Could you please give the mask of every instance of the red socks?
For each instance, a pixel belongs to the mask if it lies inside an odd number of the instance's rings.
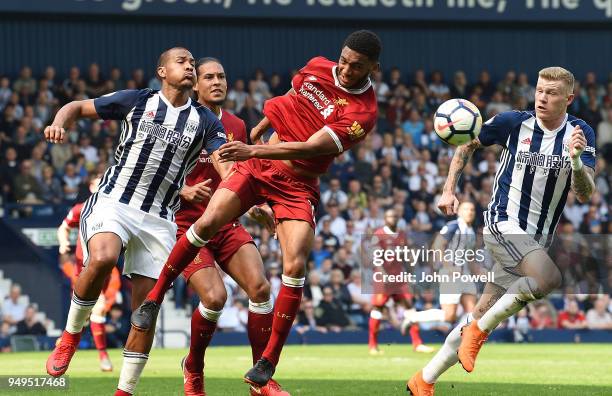
[[[103,323],[96,323],[90,320],[90,327],[96,349],[100,352],[105,351],[107,346],[106,341],[106,337],[105,328]]]
[[[412,345],[415,347],[419,345],[423,344],[422,340],[420,337],[419,328],[417,324],[412,324],[409,330],[409,333],[411,337]]]
[[[248,315],[248,321],[247,326],[248,338],[251,346],[252,352],[253,363],[255,363],[261,358],[262,354],[266,347],[271,336],[273,319],[273,311],[265,314],[256,313],[249,310]]]
[[[209,344],[213,336],[217,326],[217,322],[209,320],[202,316],[199,307],[194,310],[191,321],[191,333],[190,350],[185,363],[186,370],[193,373],[199,373],[203,371],[204,365],[204,359],[205,351]]]
[[[129,393],[119,389],[117,389],[114,395],[115,396],[131,396],[133,395]]]
[[[289,278],[283,275],[283,281],[274,308],[274,317],[272,325],[272,334],[263,355],[268,360],[275,366],[278,364],[279,357],[290,331],[300,305],[302,294],[304,279]],[[287,284],[291,284],[296,287],[287,286]],[[285,280],[291,279],[291,283]],[[301,286],[298,282],[301,281]]]
[[[170,287],[172,283],[196,256],[201,247],[193,245],[189,240],[186,235],[183,235],[176,243],[167,260],[153,289],[147,295],[146,300],[152,300],[160,304],[162,303],[165,293]]]
[[[377,348],[378,344],[377,337],[381,321],[382,320],[378,319],[370,317],[369,322],[369,326],[368,331],[369,329],[368,345],[370,349]]]

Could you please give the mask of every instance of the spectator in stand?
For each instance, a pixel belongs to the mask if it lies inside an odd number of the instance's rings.
[[[426,75],[424,69],[417,69],[415,72],[413,82],[410,88],[413,93],[419,92],[425,96],[430,96],[429,86],[426,80]]]
[[[3,111],[6,105],[7,105],[12,94],[12,91],[10,87],[10,81],[7,77],[3,77],[1,78],[0,79],[0,111]]]
[[[125,315],[123,310],[120,305],[115,304],[111,307],[105,327],[107,338],[107,344],[109,348],[123,348],[127,339],[129,333],[130,327],[129,319],[128,315]]]
[[[20,167],[17,158],[17,151],[12,147],[10,146],[6,148],[4,157],[0,161],[0,181],[1,195],[9,201],[15,201],[14,193],[15,177]]]
[[[36,319],[37,311],[35,305],[29,305],[26,309],[24,319],[18,322],[16,326],[16,335],[28,335],[43,336],[47,334],[47,330],[43,324]]]
[[[287,91],[288,90],[284,85],[281,78],[280,74],[276,73],[275,73],[271,75],[270,80],[270,84],[269,90],[271,97],[279,96],[284,95]]]
[[[101,76],[99,67],[97,63],[93,63],[89,66],[87,78],[85,79],[86,87],[85,93],[91,98],[96,98],[106,93],[107,84]]]
[[[368,152],[365,147],[358,147],[357,150],[356,159],[353,166],[353,173],[355,178],[359,181],[362,186],[371,185],[372,180],[374,173],[374,169],[372,161],[368,160],[367,157]]]
[[[566,309],[560,312],[557,319],[559,329],[583,329],[587,327],[586,319],[584,315],[580,310],[577,302],[573,300],[567,301]]]
[[[467,77],[463,71],[460,70],[455,72],[453,80],[453,83],[450,88],[450,98],[460,98],[467,99],[469,95]]]
[[[564,218],[572,224],[574,229],[578,229],[583,220],[584,216],[588,211],[588,206],[577,202],[574,193],[570,191],[568,194],[566,204],[563,213]]]
[[[383,76],[382,71],[376,71],[373,75],[373,83],[374,91],[376,95],[378,104],[383,110],[386,109],[387,102],[392,94],[391,90],[388,84],[383,81]]]
[[[429,84],[428,89],[432,99],[431,101],[433,106],[436,107],[442,103],[450,98],[450,91],[448,86],[444,82],[442,73],[439,71],[434,71],[431,76],[431,83]]]
[[[256,108],[256,103],[250,95],[247,95],[245,100],[244,105],[240,112],[239,111],[238,116],[244,121],[246,126],[246,130],[250,132],[253,127],[258,124],[263,117],[261,111]]]
[[[240,79],[235,81],[232,89],[230,89],[228,94],[227,99],[231,101],[235,104],[234,110],[237,114],[241,112],[245,104],[248,94],[245,90],[244,80]],[[250,129],[247,128],[247,132],[250,132]]]
[[[363,191],[362,186],[359,180],[355,179],[350,179],[348,186],[348,193],[347,197],[348,201],[348,207],[359,207],[363,209],[367,206],[367,194]]]
[[[509,70],[506,74],[504,79],[497,84],[496,91],[501,92],[503,96],[511,101],[518,96],[518,92],[516,78],[516,74],[513,70]]]
[[[401,72],[399,68],[394,66],[395,67],[392,67],[389,74],[389,78],[388,85],[391,91],[394,91],[397,86],[403,83],[402,82]]]
[[[43,179],[40,185],[41,187],[41,197],[44,202],[54,204],[59,204],[63,202],[64,196],[64,192],[61,183],[57,177],[55,177],[53,166],[47,165],[43,169]]]
[[[608,310],[608,306],[610,299],[608,295],[600,297],[594,302],[594,307],[589,310],[586,315],[586,321],[588,329],[597,330],[612,330],[612,314]]]
[[[313,247],[310,254],[309,259],[313,261],[316,269],[320,268],[323,262],[326,258],[330,258],[332,256],[330,252],[324,247],[324,238],[318,233],[314,240]]]
[[[490,74],[487,70],[483,70],[480,74],[478,81],[474,86],[474,89],[480,89],[480,95],[482,99],[486,101],[490,100],[493,95],[495,91],[495,86],[491,80]]]
[[[341,184],[339,178],[332,178],[329,183],[329,189],[325,191],[321,194],[321,201],[324,205],[328,205],[332,201],[336,202],[338,206],[340,211],[344,211],[347,207],[348,203],[348,197],[346,193],[341,189]]]
[[[504,98],[502,92],[496,91],[491,98],[491,101],[487,105],[485,109],[485,116],[487,119],[491,118],[497,114],[508,111],[512,110],[511,105],[504,101]]]
[[[393,128],[401,125],[405,120],[409,119],[409,115],[410,105],[403,96],[392,96],[389,100],[387,109],[386,110],[386,120],[389,126]]]
[[[121,69],[117,67],[112,67],[109,74],[109,80],[107,81],[112,83],[113,91],[124,90],[126,85],[124,80],[121,77]]]
[[[529,107],[533,107],[532,106],[535,100],[535,88],[529,84],[528,77],[527,73],[520,73],[518,77],[518,82],[516,87],[516,91],[518,96],[524,98],[528,103]]]
[[[316,311],[317,325],[325,327],[330,331],[335,332],[339,332],[351,324],[349,319],[342,307],[342,305],[338,300],[334,298],[334,292],[331,286],[326,286],[323,290],[323,299],[320,303]]]
[[[317,323],[317,320],[315,316],[315,305],[310,299],[304,298],[301,303],[301,308],[298,314],[297,320],[297,324],[295,329],[299,334],[303,334],[308,331],[315,331],[323,333],[327,333],[327,328],[323,326],[319,326]]]
[[[3,322],[8,324],[11,328],[11,332],[14,332],[16,324],[25,318],[25,314],[26,308],[27,308],[25,304],[18,301],[21,296],[21,287],[17,284],[13,284],[10,289],[9,294],[5,299],[2,306],[3,312]]]
[[[410,110],[409,119],[402,124],[402,128],[405,133],[410,136],[413,142],[417,142],[417,145],[420,145],[422,141],[422,136],[425,131],[425,126],[420,114],[418,110],[414,108]]]
[[[32,69],[28,66],[22,66],[19,77],[13,84],[13,92],[18,94],[24,102],[30,102],[32,98],[30,97],[36,92],[37,86],[36,80],[32,76]]]
[[[84,156],[87,168],[89,169],[93,168],[94,165],[99,162],[98,149],[91,144],[91,137],[87,134],[82,134],[79,140],[79,152]]]
[[[542,300],[542,302],[529,307],[531,319],[530,324],[531,328],[539,330],[544,329],[551,329],[558,328],[553,314],[554,308],[548,303]]]
[[[21,162],[19,174],[14,179],[13,189],[15,198],[17,202],[21,202],[34,204],[42,202],[42,191],[38,180],[31,174],[32,170],[32,160],[25,160]]]
[[[332,289],[334,298],[340,304],[343,311],[347,312],[352,302],[351,296],[349,291],[345,283],[345,276],[342,270],[336,268],[331,271],[329,286]]]
[[[587,100],[587,104],[585,108],[583,108],[579,115],[588,125],[592,125],[597,126],[604,120],[601,113],[598,99],[594,91],[589,91],[589,95]]]
[[[598,149],[602,149],[606,144],[612,144],[612,102],[609,108],[604,112],[605,116],[602,121],[598,124],[597,129],[597,140],[596,144]]]
[[[142,68],[138,68],[132,71],[132,81],[134,82],[136,90],[137,89],[143,89],[148,87],[148,84],[144,76],[144,72]]]
[[[326,240],[330,237],[328,235],[326,239],[325,234],[331,232],[337,241],[340,236],[346,234],[346,220],[340,216],[340,208],[337,202],[332,200],[328,202],[326,209],[327,215],[323,216],[319,221],[317,228],[319,232]],[[329,228],[324,224],[329,221]],[[339,246],[338,242],[335,246]]]
[[[64,189],[64,196],[67,202],[73,202],[77,197],[79,191],[79,187],[82,181],[81,176],[77,175],[75,165],[75,164],[70,162],[65,165],[64,170],[64,174],[62,178]]]
[[[316,270],[311,270],[308,275],[308,281],[306,286],[304,290],[304,296],[312,302],[315,307],[318,306],[323,297],[322,287],[320,273]]]

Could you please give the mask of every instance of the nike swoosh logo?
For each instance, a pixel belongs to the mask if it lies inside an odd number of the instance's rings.
[[[458,119],[460,120],[456,120],[443,125],[439,124],[437,125],[437,129],[439,130],[443,130],[453,125],[458,122],[462,121],[462,119]]]
[[[58,367],[54,365],[52,366],[53,370],[58,371],[60,371],[68,367],[68,364]]]

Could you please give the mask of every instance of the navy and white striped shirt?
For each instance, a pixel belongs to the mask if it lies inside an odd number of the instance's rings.
[[[103,119],[122,120],[120,143],[115,154],[116,164],[105,172],[98,191],[120,202],[174,222],[174,212],[180,207],[179,192],[183,184],[185,176],[193,167],[203,147],[210,154],[226,142],[225,132],[218,118],[207,108],[189,100],[184,106],[174,107],[161,92],[148,89],[118,91],[95,99],[94,103],[97,114]]]
[[[511,111],[498,114],[484,124],[478,138],[484,146],[498,144],[504,147],[501,157],[501,165],[495,176],[492,198],[484,215],[486,226],[503,221],[515,221],[527,234],[533,236],[544,245],[549,244],[551,238],[541,238],[553,235],[564,207],[571,183],[571,166],[569,150],[569,140],[575,126],[580,125],[587,140],[587,147],[581,156],[584,166],[595,168],[595,135],[593,129],[582,120],[568,114],[560,127],[552,131],[546,130],[537,119],[534,112]]]

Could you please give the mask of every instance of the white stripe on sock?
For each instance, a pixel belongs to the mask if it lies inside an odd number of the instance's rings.
[[[185,234],[187,238],[191,244],[197,247],[201,247],[205,246],[208,242],[209,241],[204,240],[198,236],[195,232],[194,227],[192,224]]]
[[[249,300],[249,311],[259,314],[267,314],[273,311],[273,306],[272,301],[270,298],[269,300],[264,302],[258,303]]]
[[[217,322],[222,313],[223,310],[215,311],[207,308],[200,302],[198,305],[198,309],[201,315],[206,319],[212,322]]]
[[[282,284],[289,287],[303,287],[305,282],[305,278],[293,278],[282,274],[281,279],[282,277]]]

